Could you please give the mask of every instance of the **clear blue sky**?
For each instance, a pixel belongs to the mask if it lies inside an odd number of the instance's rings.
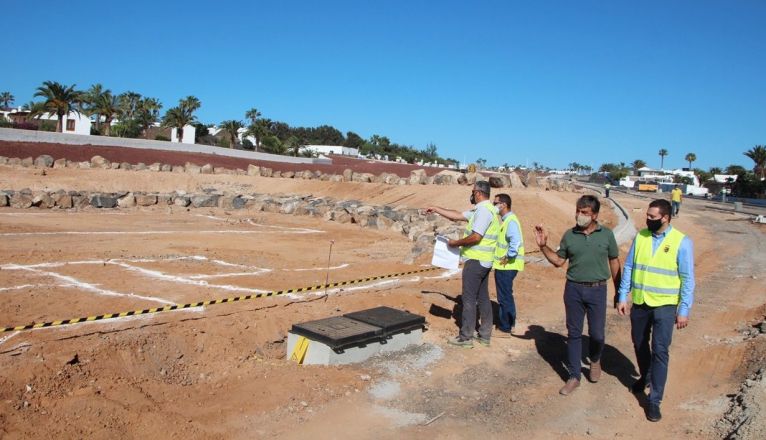
[[[129,90],[161,99],[166,110],[186,95],[196,95],[203,104],[197,116],[204,124],[243,118],[245,110],[256,106],[266,117],[296,126],[332,125],[344,132],[351,130],[366,138],[374,134],[389,136],[392,141],[421,148],[433,141],[441,155],[471,162],[482,156],[491,164],[537,162],[559,168],[573,161],[598,167],[603,162],[642,160],[659,167],[659,148],[670,150],[665,167],[683,167],[685,153],[696,152],[698,167],[753,164],[742,152],[766,141],[766,0],[629,2],[625,1],[358,1],[139,1],[116,2],[70,1],[5,2],[2,8],[4,33],[0,90],[14,93],[18,105],[29,101],[40,83],[50,79],[84,89],[98,82],[118,93]]]

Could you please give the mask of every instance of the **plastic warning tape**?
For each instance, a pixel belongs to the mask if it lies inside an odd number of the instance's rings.
[[[423,269],[351,280],[305,287],[239,296],[189,303],[181,305],[170,305],[162,307],[144,309],[98,315],[30,324],[10,327],[0,328],[0,333],[16,331],[21,331],[74,324],[134,316],[153,314],[164,312],[235,302],[283,295],[287,294],[307,292],[350,285],[420,273],[436,270],[437,266]]]

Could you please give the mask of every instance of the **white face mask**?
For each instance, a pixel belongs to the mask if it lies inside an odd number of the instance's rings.
[[[591,216],[578,214],[576,218],[577,225],[581,228],[585,228],[589,226],[592,222],[592,218]]]

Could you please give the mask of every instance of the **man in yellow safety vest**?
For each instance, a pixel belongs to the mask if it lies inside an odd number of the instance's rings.
[[[476,340],[483,345],[489,346],[492,327],[492,306],[489,296],[488,281],[494,258],[495,248],[500,228],[496,209],[490,200],[490,184],[485,181],[476,181],[471,193],[470,203],[475,205],[475,209],[463,212],[434,206],[426,208],[426,213],[436,213],[452,221],[468,221],[463,238],[449,240],[448,246],[461,248],[461,258],[464,262],[462,277],[462,320],[459,335],[447,341],[451,344],[472,349],[477,322],[476,315],[478,305],[480,323]]]
[[[645,387],[650,386],[646,416],[648,420],[655,422],[661,419],[660,405],[667,379],[670,346],[674,327],[680,330],[687,326],[694,297],[694,272],[693,245],[691,239],[670,225],[672,210],[671,204],[667,200],[660,199],[650,202],[646,215],[646,229],[641,230],[634,240],[625,262],[617,307],[618,315],[628,314],[629,306],[627,301],[628,293],[632,292],[632,307],[630,313],[632,339],[641,376],[632,387],[633,393],[644,393]]]
[[[524,271],[524,259],[525,251],[521,225],[517,216],[511,210],[512,200],[509,194],[497,194],[494,199],[494,203],[500,217],[500,231],[498,236],[493,265],[497,295],[499,307],[497,328],[499,337],[508,337],[513,332],[516,322],[516,306],[513,294],[513,282],[519,271]]]

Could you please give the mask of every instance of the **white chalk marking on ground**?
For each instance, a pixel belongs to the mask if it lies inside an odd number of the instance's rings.
[[[0,288],[0,292],[2,292],[14,290],[19,290],[29,288],[33,288],[46,286],[50,286],[52,285],[31,284],[26,284],[24,285],[15,286],[9,287],[4,287]]]
[[[195,214],[196,217],[200,217],[214,220],[219,221],[224,221],[227,219],[219,217],[218,217],[211,215],[199,214]]]
[[[259,231],[239,230],[173,230],[169,231],[94,231],[90,232],[78,231],[41,232],[0,233],[0,236],[6,236],[10,237],[21,236],[42,236],[65,235],[153,235],[184,234],[192,233],[201,234],[252,234],[263,233]],[[295,232],[298,233],[306,233],[304,232]]]
[[[21,332],[17,331],[3,337],[0,337],[0,345],[4,344],[7,341],[20,333]]]
[[[54,272],[37,269],[21,265],[4,265],[2,269],[9,270],[23,270],[54,278],[63,281],[68,285],[75,286],[83,290],[101,295],[107,296],[128,297],[141,299],[171,305],[176,304],[172,302],[161,298],[132,294],[134,293],[122,293],[100,288],[93,284],[79,281],[75,278]]]
[[[267,273],[272,271],[265,269],[260,271],[254,272],[240,272],[217,274],[206,274],[192,275],[187,278],[194,280],[206,279],[223,278],[228,277],[251,276],[256,276]]]
[[[251,225],[264,228],[270,228],[279,230],[285,233],[305,234],[316,233],[324,233],[325,231],[306,228],[297,228],[289,227],[274,225],[266,225],[257,223],[252,220],[254,219],[246,219],[246,222]]]
[[[248,288],[230,285],[226,285],[210,284],[202,280],[197,280],[179,276],[169,275],[159,271],[147,269],[121,262],[115,261],[109,261],[108,263],[120,266],[128,270],[138,272],[148,277],[174,282],[181,284],[187,284],[216,289],[231,291],[254,293],[263,293],[268,292],[264,290]]]
[[[306,268],[290,269],[282,269],[282,271],[317,271],[326,270],[328,269],[333,270],[342,269],[347,267],[349,266],[348,262],[340,265],[327,268],[327,267]]]
[[[446,270],[441,274],[436,276],[428,277],[424,277],[424,279],[438,279],[449,278],[459,273],[460,273],[460,269],[449,269],[451,270]]]
[[[348,292],[360,290],[365,290],[390,285],[398,284],[402,281],[398,278],[396,279],[386,280],[354,287],[337,287],[327,290],[327,294],[335,294],[341,292]],[[301,299],[307,296],[320,296],[325,295],[325,290],[317,290],[317,291],[294,294],[294,293],[283,295],[282,296],[294,299]]]

